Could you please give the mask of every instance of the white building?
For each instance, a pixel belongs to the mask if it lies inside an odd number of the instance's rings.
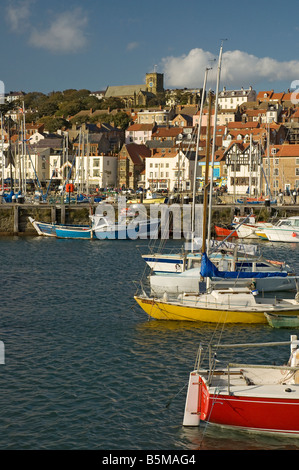
[[[175,113],[172,107],[171,109],[154,109],[156,110],[146,109],[141,111],[137,113],[137,123],[140,124],[152,124],[152,125],[156,123],[158,125],[168,125],[170,121],[174,118],[175,114]]]
[[[133,124],[127,128],[125,132],[125,143],[128,144],[133,143],[140,144],[144,144],[149,140],[151,140],[153,130],[155,129],[155,124]]]
[[[106,155],[90,156],[85,155],[83,156],[76,156],[74,171],[74,175],[72,181],[81,192],[87,192],[88,189],[104,188],[109,187],[115,187],[117,183],[117,163],[118,161],[117,156]]]
[[[250,85],[249,89],[244,89],[243,87],[239,90],[226,90],[226,87],[223,87],[223,90],[219,92],[218,103],[220,109],[235,109],[242,104],[251,101],[256,101],[256,90],[255,92]]]
[[[178,190],[185,191],[191,191],[193,186],[194,158],[194,153],[190,152],[186,155],[181,151],[173,148],[173,151],[165,154],[165,157],[160,153],[151,157],[146,158],[145,171],[145,187],[152,190],[165,189],[172,191]]]

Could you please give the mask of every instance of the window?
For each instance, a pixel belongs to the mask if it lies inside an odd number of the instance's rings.
[[[299,168],[296,168],[295,171],[295,175],[298,176],[299,176]]]

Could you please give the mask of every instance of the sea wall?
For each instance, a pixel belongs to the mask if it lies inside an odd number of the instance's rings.
[[[89,215],[94,213],[97,204],[61,204],[57,205],[39,204],[0,204],[0,235],[36,235],[36,232],[29,220],[29,216],[39,221],[51,223],[74,224],[89,224]],[[212,220],[213,224],[230,224],[235,213],[238,212],[242,215],[246,214],[253,213],[259,221],[266,221],[273,218],[278,219],[295,215],[299,215],[299,205],[280,206],[276,205],[271,207],[228,204],[219,204],[212,207]],[[115,204],[115,215],[118,216],[117,211],[117,207]]]

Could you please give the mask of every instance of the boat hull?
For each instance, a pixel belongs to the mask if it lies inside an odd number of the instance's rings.
[[[94,238],[92,229],[86,229],[78,230],[70,229],[56,228],[55,230],[56,236],[57,238],[78,239],[92,239]]]
[[[270,326],[274,328],[298,328],[299,326],[299,316],[288,316],[278,315],[268,314],[264,313]]]
[[[153,238],[157,238],[157,236],[160,224],[160,219],[153,219],[144,223],[132,224],[118,224],[108,225],[101,227],[94,227],[94,234],[97,239],[136,239],[140,238],[142,239]]]
[[[223,237],[238,237],[238,235],[236,231],[230,230],[229,229],[218,226],[215,225],[215,230],[216,236]]]
[[[240,226],[237,230],[237,233],[239,238],[253,239],[258,239],[261,237],[256,232],[260,231],[264,233],[264,229],[267,227],[271,227],[274,225],[270,224],[262,223],[257,223],[255,224],[244,224]]]
[[[291,229],[290,230],[280,229],[264,229],[260,231],[257,231],[256,234],[261,238],[265,238],[270,241],[275,242],[297,243],[299,242],[299,234],[298,227],[296,231]]]
[[[29,219],[31,223],[37,232],[39,236],[44,236],[57,237],[57,230],[71,230],[69,229],[78,230],[84,230],[88,229],[88,226],[70,225],[56,224],[40,222],[30,217],[29,218]]]
[[[229,393],[220,391],[214,387],[210,390],[203,378],[199,376],[199,378],[194,377],[198,384],[197,414],[202,421],[239,430],[263,433],[272,433],[299,436],[299,388],[298,384],[294,384],[286,386],[285,384],[262,386],[251,385],[243,387],[242,391]]]
[[[193,276],[188,275],[188,270],[181,273],[159,274],[150,275],[150,285],[152,294],[156,296],[161,296],[165,292],[169,294],[192,293],[198,293],[200,284],[200,269],[198,269],[198,274]],[[254,281],[255,287],[259,292],[278,292],[295,291],[296,289],[297,276],[277,277],[272,277],[244,279],[233,279],[233,283],[235,287],[250,287]],[[231,286],[232,280],[221,278],[212,278],[211,282],[214,289],[223,289]]]
[[[134,299],[138,304],[149,316],[158,320],[190,321],[197,322],[220,323],[266,324],[267,320],[265,316],[265,305],[260,310],[251,308],[245,309],[232,308],[232,309],[224,308],[220,306],[219,308],[215,307],[209,308],[205,307],[191,306],[173,302],[174,303],[139,296],[135,296]],[[299,315],[299,303],[298,306],[287,308],[282,312],[281,309],[276,312],[285,315]],[[273,307],[274,313],[275,311],[275,307]],[[268,306],[268,311],[271,310]]]

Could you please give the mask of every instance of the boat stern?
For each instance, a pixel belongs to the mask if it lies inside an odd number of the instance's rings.
[[[183,426],[199,426],[201,420],[205,420],[207,416],[209,400],[209,393],[204,379],[199,375],[197,371],[194,371],[190,373],[184,413]]]

